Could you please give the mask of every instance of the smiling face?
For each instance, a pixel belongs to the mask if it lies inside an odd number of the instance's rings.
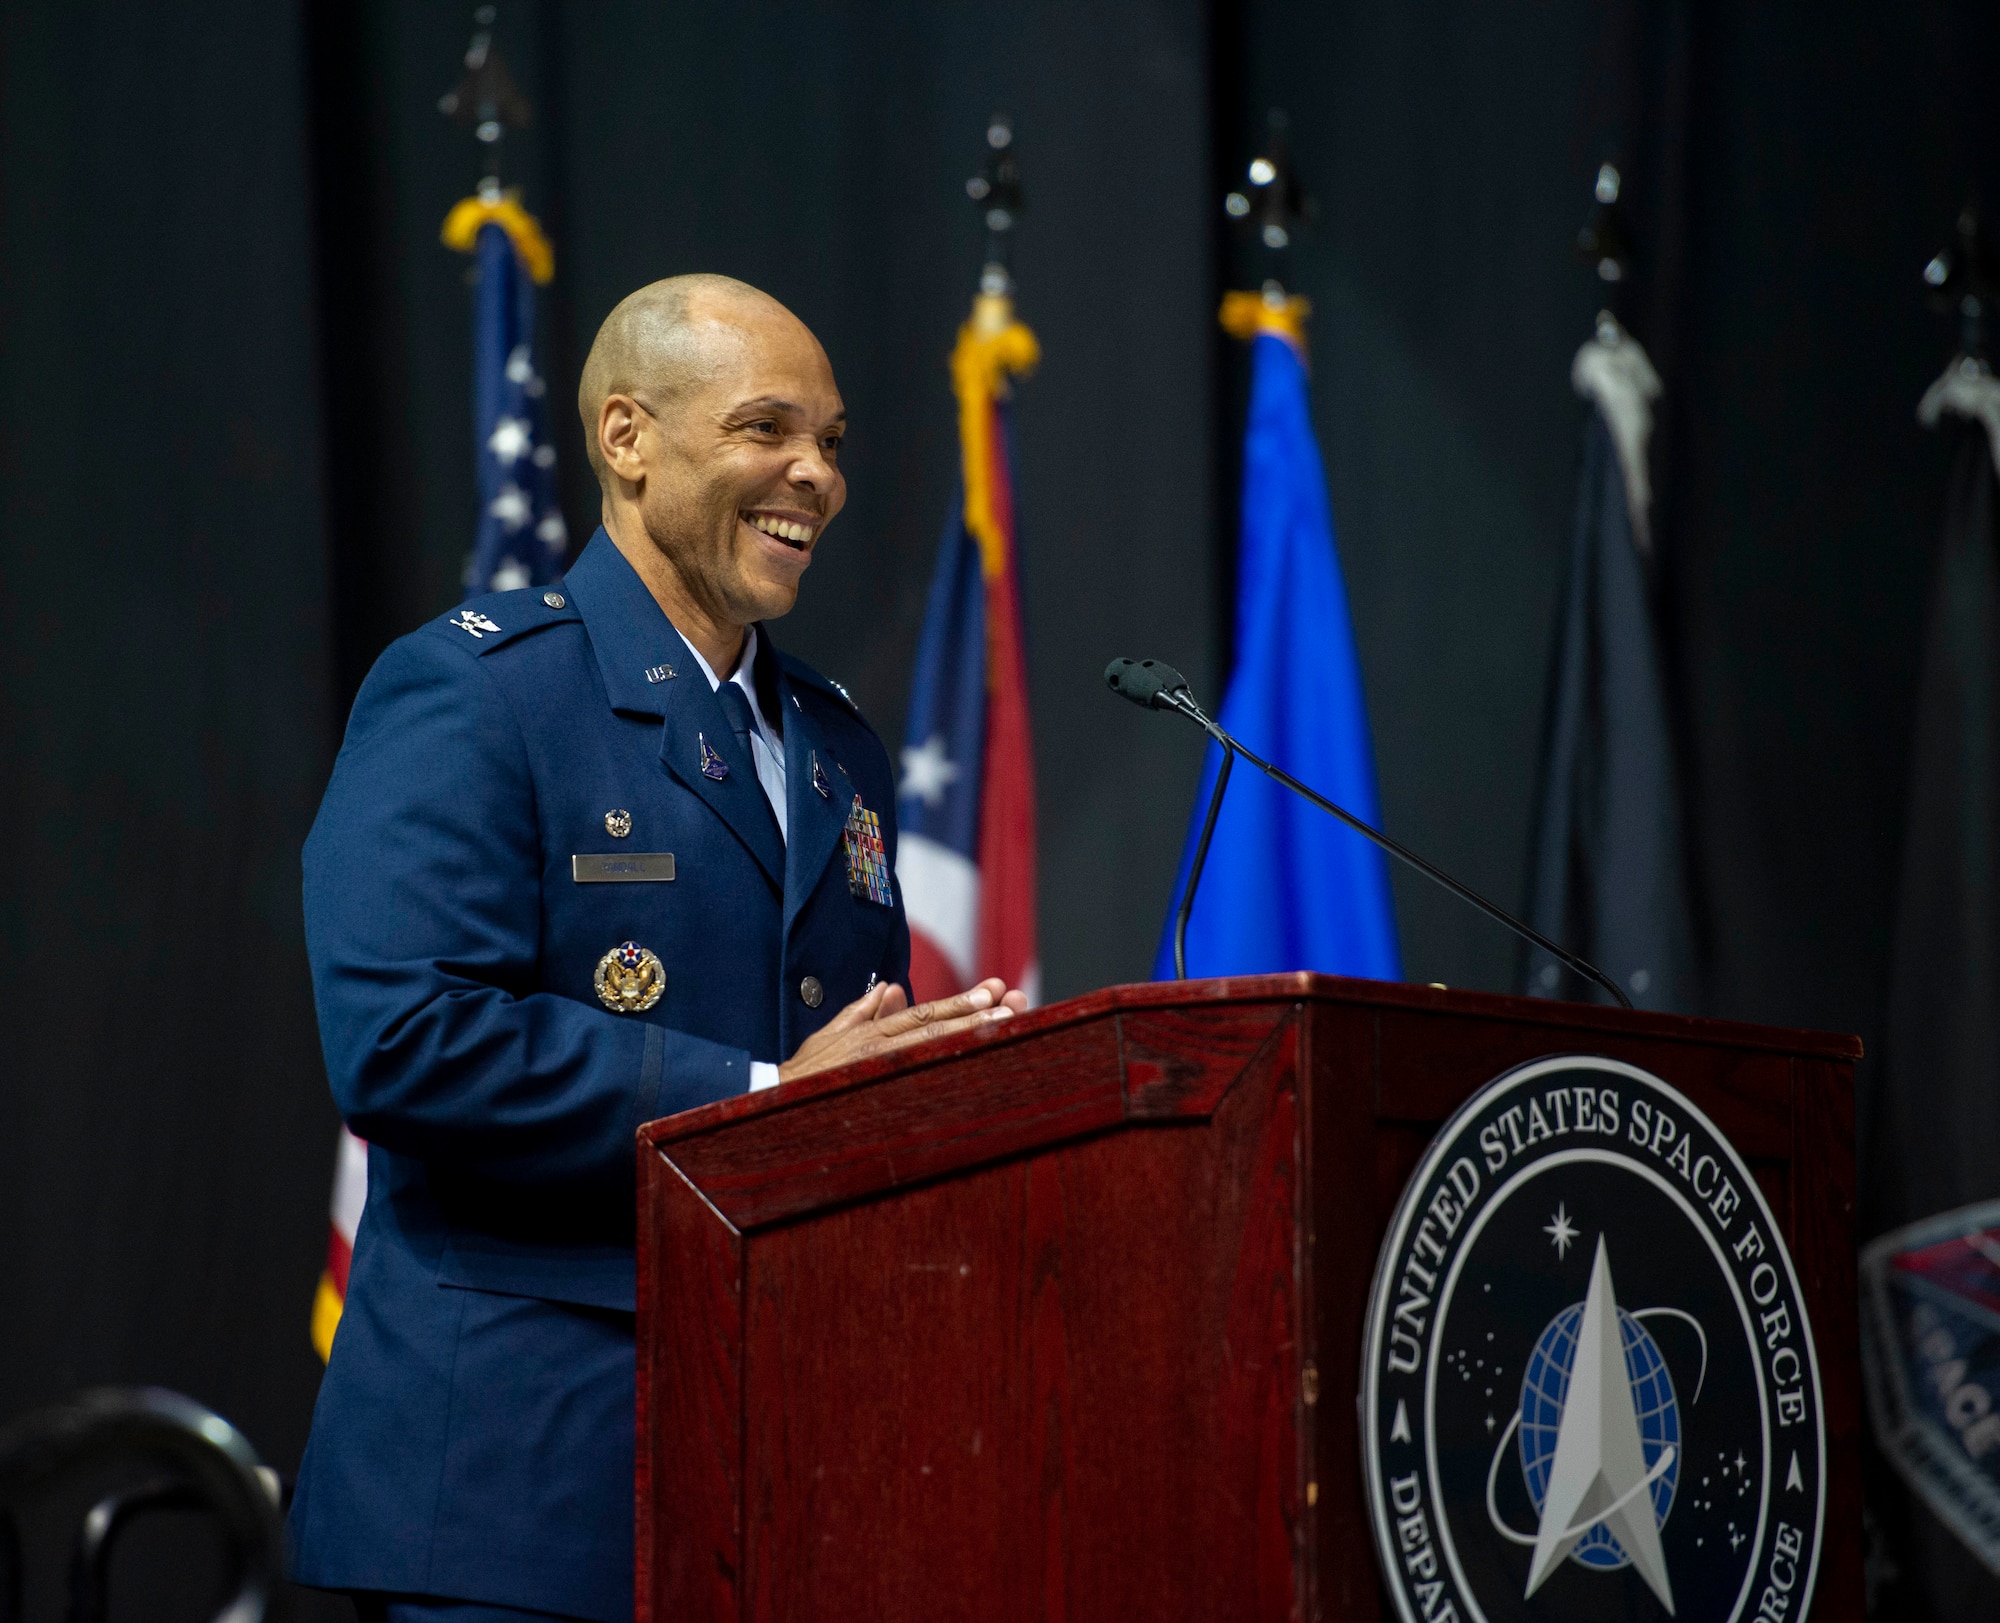
[[[700,288],[688,296],[666,342],[652,346],[656,364],[637,367],[627,388],[605,395],[598,412],[598,450],[606,476],[607,510],[630,509],[693,607],[716,625],[739,627],[788,613],[824,529],[845,502],[845,487],[838,461],[846,414],[825,353],[808,329],[774,299],[732,288]]]

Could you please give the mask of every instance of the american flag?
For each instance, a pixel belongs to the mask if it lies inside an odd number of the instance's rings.
[[[1018,587],[1008,404],[1010,377],[1031,368],[1039,356],[1036,341],[1006,300],[987,294],[961,332],[951,361],[962,433],[960,495],[942,540],[916,663],[901,766],[897,871],[912,934],[911,983],[918,1000],[951,994],[992,975],[1038,999],[1035,794]]]
[[[558,576],[566,559],[567,531],[556,499],[556,454],[548,432],[546,386],[534,354],[536,285],[552,279],[553,255],[539,225],[514,196],[489,183],[451,209],[440,235],[447,246],[477,255],[473,388],[479,523],[465,575],[466,597],[543,583]],[[331,1207],[327,1259],[312,1308],[310,1335],[323,1360],[328,1358],[344,1305],[353,1247],[368,1189],[366,1144],[342,1128]]]
[[[479,522],[465,577],[466,596],[541,584],[562,572],[568,537],[556,494],[556,452],[549,436],[546,385],[535,356],[535,285],[549,257],[532,218],[505,197],[485,204],[488,216],[478,224],[473,249],[477,257],[474,329],[474,414]],[[517,218],[535,233],[526,252]]]
[[[343,1310],[355,1239],[367,1193],[367,1147],[345,1127],[341,1128],[331,1206],[326,1265],[316,1292],[311,1317],[311,1339],[323,1360],[329,1359],[334,1335]]]

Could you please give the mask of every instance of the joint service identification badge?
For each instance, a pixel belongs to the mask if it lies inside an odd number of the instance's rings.
[[[1564,1057],[1535,1061],[1482,1088],[1443,1128],[1408,1183],[1378,1260],[1363,1350],[1362,1424],[1365,1472],[1378,1555],[1404,1623],[1588,1623],[1677,1617],[1727,1623],[1801,1623],[1813,1592],[1824,1512],[1825,1437],[1817,1359],[1793,1266],[1753,1176],[1711,1122],[1672,1086],[1640,1069],[1604,1058]]]

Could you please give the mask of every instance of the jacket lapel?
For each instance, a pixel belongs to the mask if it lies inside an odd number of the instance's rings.
[[[774,887],[782,889],[786,882],[786,851],[751,759],[741,745],[699,667],[689,660],[690,672],[661,685],[666,689],[660,751],[663,766],[709,805],[756,858]],[[701,770],[703,742],[727,767],[726,775],[715,780]]]
[[[662,718],[660,758],[664,767],[708,805],[757,860],[774,888],[783,889],[786,871],[786,851],[755,771],[687,645],[607,534],[600,527],[561,584],[574,599],[592,643],[608,699],[613,710]],[[729,770],[719,782],[701,773],[703,739]]]
[[[787,930],[805,901],[813,894],[845,826],[856,790],[830,753],[825,736],[809,713],[793,700],[794,685],[788,674],[780,682],[785,724],[788,844],[785,880],[785,923]],[[816,760],[829,793],[823,796],[814,786],[813,767]]]

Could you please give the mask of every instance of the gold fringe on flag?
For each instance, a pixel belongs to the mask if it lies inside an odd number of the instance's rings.
[[[462,199],[449,211],[440,234],[444,244],[460,252],[474,251],[480,229],[487,223],[498,224],[512,240],[520,258],[537,284],[547,284],[553,278],[553,251],[537,220],[521,206],[517,191],[510,190],[493,199],[476,195]]]
[[[1311,312],[1310,301],[1302,296],[1286,295],[1278,290],[1259,291],[1229,291],[1225,293],[1219,313],[1220,324],[1229,335],[1246,342],[1262,334],[1274,335],[1288,342],[1303,356],[1306,350],[1304,325]]]
[[[959,410],[966,526],[980,547],[983,576],[992,581],[1006,568],[1006,540],[992,509],[989,404],[1010,394],[1009,378],[1030,372],[1040,359],[1039,345],[1029,328],[1014,317],[1011,300],[1001,295],[982,294],[975,302],[972,319],[961,327],[950,364]]]
[[[322,1273],[311,1310],[310,1335],[312,1343],[324,1363],[329,1360],[334,1337],[343,1312],[344,1302],[330,1271]]]

